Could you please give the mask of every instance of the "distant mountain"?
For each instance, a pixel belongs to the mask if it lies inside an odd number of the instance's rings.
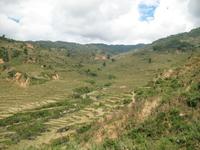
[[[136,50],[134,49],[142,48],[146,45],[145,44],[129,45],[108,45],[99,43],[91,44],[83,44],[68,42],[58,41],[54,42],[50,41],[35,41],[37,42],[28,41],[33,44],[37,44],[41,47],[46,48],[58,48],[58,49],[62,48],[66,49],[70,51],[78,50],[91,51],[97,51],[112,55],[126,52]]]
[[[101,50],[112,54],[117,54],[126,52],[141,48],[145,47],[145,44],[129,45],[114,45],[98,44],[87,44],[90,46],[95,46]]]

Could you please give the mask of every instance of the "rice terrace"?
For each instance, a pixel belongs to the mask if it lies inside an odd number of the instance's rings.
[[[161,0],[138,0],[134,2],[127,0],[123,3],[117,0],[111,2],[94,0],[71,1],[31,0],[18,0],[14,2],[1,0],[0,5],[0,138],[0,150],[200,150],[200,144],[200,23],[199,0],[186,0],[182,3],[177,0],[168,2]],[[163,18],[164,12],[167,18]]]

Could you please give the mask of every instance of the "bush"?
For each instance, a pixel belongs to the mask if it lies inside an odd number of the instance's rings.
[[[103,148],[106,150],[113,150],[111,149],[116,150],[120,150],[120,148],[117,143],[117,142],[111,139],[107,139],[109,138],[105,139],[105,140],[103,144]]]
[[[15,77],[16,71],[14,70],[12,70],[8,72],[8,77],[11,78]]]
[[[13,49],[12,52],[12,58],[18,57],[21,53],[19,50]]]
[[[116,76],[111,74],[109,74],[108,77],[109,80],[116,79]]]
[[[157,91],[155,89],[151,88],[139,88],[135,90],[136,95],[136,99],[143,100],[141,99],[146,99],[144,98],[155,96],[153,95],[157,94]]]
[[[198,104],[200,101],[200,97],[196,96],[197,97],[192,97],[188,99],[187,100],[187,105],[190,107],[196,108]]]
[[[104,62],[103,65],[103,67],[106,67],[106,62]]]
[[[10,61],[9,60],[9,55],[7,50],[5,49],[0,49],[0,58],[4,58],[2,59],[6,62]]]
[[[73,90],[75,93],[84,94],[88,93],[92,91],[92,89],[86,86],[87,87],[83,87],[77,88]]]
[[[69,137],[62,137],[60,138],[59,138],[55,140],[54,139],[51,145],[53,146],[56,146],[64,144],[69,142]]]
[[[10,68],[10,65],[7,63],[2,65],[2,70],[5,71],[5,70]]]
[[[46,83],[46,82],[50,80],[42,78],[31,77],[31,85],[37,85]]]
[[[130,99],[126,98],[128,99],[124,99],[123,102],[124,105],[129,104],[132,102],[132,99],[128,98]]]
[[[91,83],[89,84],[94,85],[96,82],[93,80],[87,80],[84,82]]]
[[[183,93],[182,96],[184,96],[186,100],[186,102],[189,107],[196,108],[200,102],[200,96],[199,87],[199,83],[195,83],[191,85],[191,89],[186,93]]]
[[[24,54],[27,55],[28,55],[28,49],[25,48],[23,51]]]
[[[73,97],[76,98],[80,98],[81,96],[81,95],[89,93],[94,89],[87,87],[79,87],[81,88],[77,88],[73,90]]]
[[[89,69],[84,72],[89,76],[96,77],[97,75],[97,73],[93,72]]]
[[[87,132],[90,128],[91,130],[91,125],[86,125],[84,126],[83,126],[78,129],[77,128],[77,133],[79,133],[79,134]]]
[[[148,60],[148,63],[151,63],[152,61],[152,59],[150,57]]]
[[[110,83],[105,83],[104,86],[108,87],[112,85],[112,83],[108,82]]]

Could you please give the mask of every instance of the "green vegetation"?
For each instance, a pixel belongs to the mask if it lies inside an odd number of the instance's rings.
[[[0,58],[4,58],[2,59],[6,62],[10,61],[9,60],[9,55],[7,50],[3,47],[2,47],[0,51]]]
[[[166,50],[166,49],[168,50],[170,49],[171,51],[171,49],[175,50],[179,50],[184,51],[191,50],[193,49],[193,45],[187,42],[181,42],[181,41],[177,39],[173,39],[169,41],[164,44],[160,45],[159,44],[154,46],[153,45],[153,50],[157,51]]]
[[[1,102],[0,109],[0,149],[93,149],[99,150],[146,149],[200,149],[200,128],[199,124],[200,88],[200,53],[199,44],[200,38],[199,29],[195,29],[190,32],[172,36],[156,41],[148,45],[118,45],[88,44],[84,45],[64,42],[49,42],[45,41],[29,42],[22,42],[0,37],[0,98]]]
[[[47,131],[46,127],[44,123],[48,121],[49,119],[53,119],[62,117],[66,113],[74,113],[74,112],[79,110],[90,104],[92,101],[88,99],[81,99],[77,100],[70,100],[72,101],[66,100],[62,102],[56,103],[55,103],[51,105],[48,105],[36,110],[28,112],[22,113],[18,113],[10,117],[0,120],[0,127],[7,127],[7,129],[6,130],[14,132],[6,138],[9,138],[11,143],[11,141],[15,143],[20,141],[22,139],[32,139],[39,135],[43,132]]]

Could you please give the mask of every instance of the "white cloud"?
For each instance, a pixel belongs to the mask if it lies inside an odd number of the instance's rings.
[[[119,43],[128,43],[132,44],[140,42],[149,42],[168,35],[187,31],[200,25],[199,0],[122,0],[66,0],[22,0],[0,0],[0,34],[5,34],[10,37],[21,40],[59,40],[79,42],[83,43],[94,42]],[[154,14],[154,17],[146,21],[141,21],[138,7],[141,3],[157,7]],[[19,23],[16,22],[9,18],[21,19]]]

